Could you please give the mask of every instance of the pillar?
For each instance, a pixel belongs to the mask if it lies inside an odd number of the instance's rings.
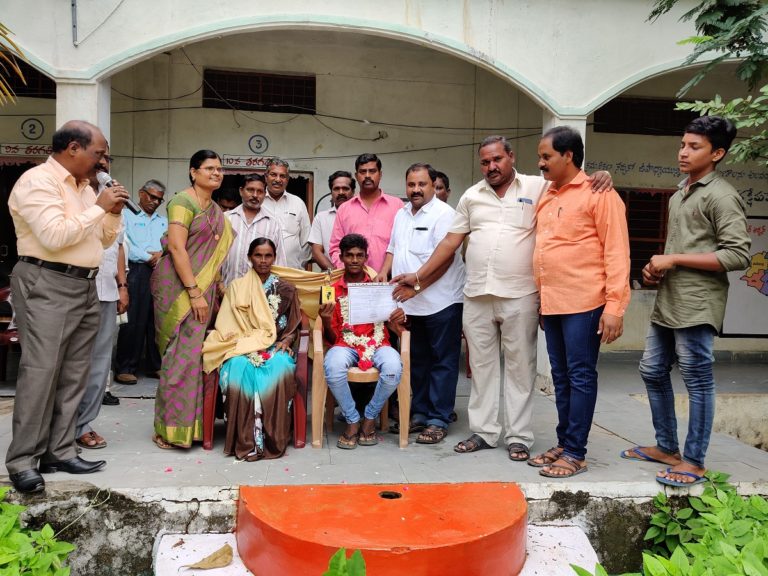
[[[70,120],[85,120],[98,126],[109,142],[110,136],[111,92],[111,78],[106,79],[94,82],[67,80],[57,80],[56,117],[56,125],[57,129]]]

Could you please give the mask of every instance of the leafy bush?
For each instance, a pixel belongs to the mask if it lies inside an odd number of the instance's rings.
[[[5,497],[9,487],[0,488],[0,576],[70,576],[70,568],[64,565],[68,555],[76,548],[68,542],[58,541],[51,526],[47,524],[39,531],[22,528],[20,522],[20,515],[27,507],[6,502]]]
[[[734,486],[728,483],[729,475],[711,471],[707,475],[709,483],[700,497],[688,496],[689,506],[675,510],[664,493],[657,494],[653,502],[658,512],[654,513],[644,539],[650,542],[651,549],[643,553],[643,575],[650,576],[727,576],[735,575],[768,576],[768,503],[765,498],[754,495],[748,498],[739,497]],[[592,576],[588,571],[577,566],[571,566],[579,576]],[[603,567],[597,564],[594,576],[608,576]]]
[[[328,570],[322,576],[365,576],[366,572],[365,563],[362,554],[359,550],[355,550],[351,556],[347,558],[345,548],[340,548],[330,559]]]

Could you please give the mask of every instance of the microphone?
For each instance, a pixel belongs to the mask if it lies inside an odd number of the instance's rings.
[[[106,172],[101,171],[97,173],[97,179],[100,185],[106,187],[113,187],[113,180],[110,175]],[[130,210],[133,214],[138,215],[142,211],[140,207],[134,202],[130,199],[123,200],[124,206]]]

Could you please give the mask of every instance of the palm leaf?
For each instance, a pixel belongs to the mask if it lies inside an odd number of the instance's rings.
[[[15,96],[9,82],[8,78],[13,75],[17,76],[22,82],[26,83],[23,73],[16,59],[24,60],[24,55],[20,48],[15,44],[11,38],[12,32],[4,25],[0,22],[0,106],[4,105],[9,102],[15,102]]]

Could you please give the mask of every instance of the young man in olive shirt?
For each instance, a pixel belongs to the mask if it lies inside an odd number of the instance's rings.
[[[736,190],[721,177],[715,168],[726,154],[736,134],[736,130],[730,121],[714,116],[697,118],[686,127],[678,154],[680,171],[688,176],[670,200],[667,238],[664,255],[654,255],[642,271],[645,284],[659,287],[640,369],[648,394],[656,436],[656,446],[632,448],[621,453],[623,458],[664,463],[669,466],[657,474],[657,481],[665,485],[684,486],[702,482],[706,471],[704,460],[711,434],[715,403],[715,387],[712,370],[714,337],[722,326],[728,289],[727,271],[745,269],[749,263],[750,238],[747,231],[744,203]],[[670,373],[673,362],[677,363],[689,395],[689,425],[683,453],[679,452],[673,392]]]

